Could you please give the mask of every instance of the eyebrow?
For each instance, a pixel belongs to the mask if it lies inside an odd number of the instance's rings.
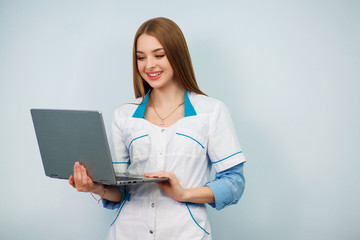
[[[158,51],[165,50],[162,48],[158,48],[153,50],[152,49],[152,53],[154,53]],[[145,52],[139,51],[138,50],[135,52],[139,53],[143,53],[142,54]]]

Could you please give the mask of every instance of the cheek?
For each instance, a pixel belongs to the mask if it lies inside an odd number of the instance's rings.
[[[168,76],[173,76],[174,74],[173,70],[171,66],[172,65],[166,65],[167,72]]]
[[[137,69],[142,78],[146,79],[145,78],[144,68],[143,64],[140,63],[142,62],[138,62],[137,65]]]
[[[141,61],[138,61],[137,64],[137,68],[140,73],[142,72],[143,67],[144,63],[143,65]]]
[[[167,59],[164,59],[160,64],[163,69],[167,69],[167,70],[172,72],[173,70],[170,64]]]

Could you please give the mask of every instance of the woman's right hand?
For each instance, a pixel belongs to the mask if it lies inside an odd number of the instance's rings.
[[[102,184],[94,183],[91,178],[87,175],[87,171],[85,167],[78,162],[77,161],[74,165],[73,171],[73,175],[70,176],[69,180],[69,184],[76,188],[78,192],[92,192],[94,193],[101,192],[104,187]]]

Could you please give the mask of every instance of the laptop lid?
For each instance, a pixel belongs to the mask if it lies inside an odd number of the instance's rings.
[[[61,110],[39,109],[31,109],[31,113],[38,143],[45,172],[46,176],[54,178],[67,179],[73,174],[73,169],[74,163],[78,161],[86,167],[88,174],[94,182],[110,185],[116,185],[116,180],[115,173],[112,165],[112,161],[109,147],[101,112],[97,111]]]

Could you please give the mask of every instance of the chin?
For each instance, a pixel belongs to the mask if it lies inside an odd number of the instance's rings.
[[[151,80],[146,82],[154,89],[158,89],[164,87],[165,85],[164,83],[158,80]]]

